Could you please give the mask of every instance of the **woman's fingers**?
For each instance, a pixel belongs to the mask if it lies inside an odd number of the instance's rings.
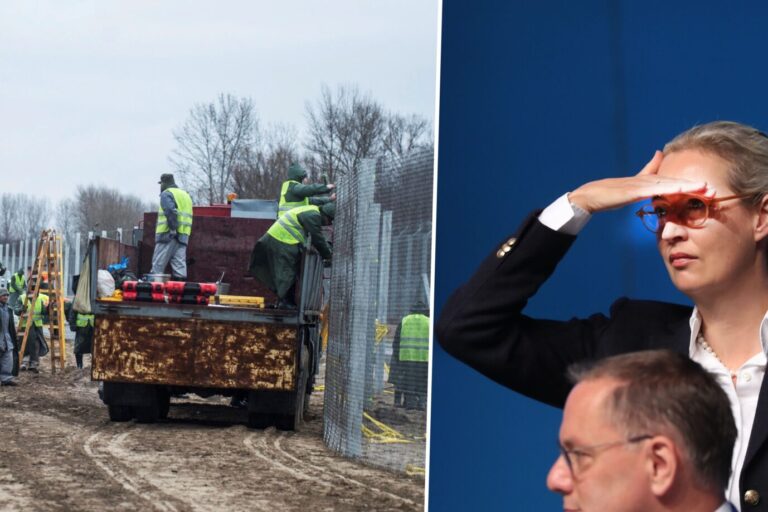
[[[633,180],[637,180],[637,187],[638,199],[643,199],[649,197],[660,195],[669,195],[679,193],[699,193],[705,195],[714,195],[714,189],[709,188],[706,181],[695,181],[661,176],[657,174],[652,174],[648,175],[638,176],[628,179]]]
[[[705,193],[709,190],[705,181],[691,181],[652,174],[647,174],[624,178],[610,178],[587,183],[570,193],[569,200],[590,213],[618,208],[644,199],[659,195],[667,195],[679,193]]]
[[[656,150],[653,157],[641,170],[638,174],[638,176],[644,175],[655,174],[657,173],[661,163],[663,159],[663,152]]]

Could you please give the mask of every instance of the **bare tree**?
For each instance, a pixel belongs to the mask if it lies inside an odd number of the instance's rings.
[[[60,200],[55,209],[56,227],[59,233],[67,240],[73,241],[76,233],[78,232],[78,228],[76,220],[72,213],[76,211],[76,203],[72,198]]]
[[[299,161],[299,155],[296,147],[297,133],[295,129],[288,125],[277,124],[267,129],[262,138],[262,143],[258,149],[248,149],[241,163],[236,166],[233,175],[233,181],[234,191],[242,198],[276,198],[279,194],[281,184],[286,178],[286,170],[291,163]]]
[[[27,238],[37,238],[43,229],[47,228],[51,214],[50,202],[44,198],[36,197],[25,194],[2,194],[0,198],[0,243],[8,243]]]
[[[0,243],[8,243],[19,239],[19,223],[18,219],[20,215],[19,196],[15,194],[2,194],[0,197]]]
[[[321,96],[315,105],[307,104],[306,111],[308,126],[308,139],[305,146],[308,153],[306,161],[308,167],[316,173],[326,174],[333,182],[336,172],[348,173],[355,172],[362,159],[380,156],[382,151],[382,137],[384,130],[384,115],[381,106],[367,94],[362,94],[356,86],[339,86],[334,94],[325,84],[321,90]]]
[[[232,190],[234,170],[242,164],[258,137],[258,121],[252,101],[247,98],[237,98],[230,94],[220,94],[215,103],[203,104],[196,104],[190,111],[189,117],[179,129],[174,131],[174,137],[178,145],[169,159],[180,177],[180,182],[198,203],[223,203],[227,193]]]
[[[120,228],[126,233],[141,221],[144,212],[154,208],[136,196],[123,194],[116,189],[90,185],[78,187],[74,198],[60,203],[58,210],[58,225],[62,227],[71,225],[72,232],[105,231],[112,232]],[[68,216],[70,220],[64,219]]]
[[[415,114],[408,116],[397,114],[391,114],[387,116],[382,143],[382,148],[385,156],[399,162],[415,149],[428,148],[433,148],[431,124],[428,120]]]

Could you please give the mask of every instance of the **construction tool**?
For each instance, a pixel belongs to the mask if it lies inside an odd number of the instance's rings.
[[[66,344],[64,326],[64,287],[62,269],[62,243],[61,236],[56,234],[55,230],[50,229],[42,231],[36,258],[32,268],[32,274],[29,279],[26,298],[26,307],[21,310],[20,322],[24,321],[25,327],[19,355],[24,356],[33,320],[35,305],[41,292],[41,276],[48,275],[47,289],[49,300],[47,307],[48,313],[48,325],[50,337],[50,345],[52,373],[56,372],[57,342],[60,368],[64,370],[66,359]]]

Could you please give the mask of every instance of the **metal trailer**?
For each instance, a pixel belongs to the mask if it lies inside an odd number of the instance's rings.
[[[322,305],[323,260],[309,243],[304,247],[298,288],[299,296],[297,310],[259,309],[219,305],[195,305],[147,302],[113,302],[96,299],[97,263],[108,253],[112,262],[125,253],[137,253],[136,248],[111,240],[97,238],[91,245],[91,303],[95,318],[93,349],[92,379],[103,381],[103,398],[112,421],[154,422],[168,415],[171,394],[192,392],[205,397],[216,394],[231,396],[238,392],[248,398],[248,426],[262,429],[272,425],[283,430],[294,430],[301,424],[318,369],[322,347],[320,337],[320,312]],[[202,265],[198,259],[198,274]]]

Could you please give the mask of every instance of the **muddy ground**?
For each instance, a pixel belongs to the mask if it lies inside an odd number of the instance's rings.
[[[42,360],[41,374],[21,373],[18,387],[0,387],[0,511],[122,511],[145,510],[170,511],[423,511],[424,478],[375,469],[334,455],[326,449],[322,437],[322,393],[313,393],[309,418],[300,432],[247,429],[245,411],[229,407],[227,399],[213,397],[206,400],[194,397],[173,400],[168,420],[155,424],[111,423],[97,393],[97,383],[90,381],[89,355],[85,371],[77,370],[69,353],[69,367],[52,375],[48,356]]]

